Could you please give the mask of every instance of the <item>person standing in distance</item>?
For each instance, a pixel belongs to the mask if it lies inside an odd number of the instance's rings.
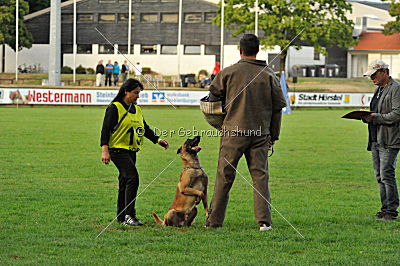
[[[120,72],[120,68],[117,61],[115,61],[113,67],[114,84],[114,86],[117,86],[119,79]]]
[[[129,66],[127,60],[125,60],[121,68],[122,82],[123,84],[126,81],[129,73]]]
[[[240,52],[241,60],[237,63],[224,69],[215,77],[210,86],[210,100],[221,97],[225,106],[226,116],[223,122],[216,181],[210,208],[210,213],[206,221],[206,227],[221,227],[223,224],[229,197],[229,192],[233,184],[239,159],[244,155],[253,181],[254,191],[254,213],[261,232],[271,230],[270,197],[268,183],[268,150],[279,137],[281,122],[281,110],[287,105],[278,79],[271,69],[266,66],[266,61],[256,60],[256,56],[259,50],[259,39],[254,34],[245,34],[240,41]]]
[[[105,71],[106,76],[105,81],[105,85],[106,87],[108,83],[108,86],[111,86],[112,84],[113,65],[111,64],[111,60],[108,60],[108,63],[106,64]]]
[[[363,117],[363,121],[368,123],[369,136],[367,149],[371,151],[374,171],[380,190],[381,210],[375,214],[379,220],[386,221],[395,220],[398,215],[399,198],[395,175],[397,157],[400,147],[400,84],[393,79],[389,74],[389,65],[381,60],[374,60],[369,66],[369,70],[363,75],[369,77],[377,87],[370,104],[371,115]]]
[[[108,164],[111,160],[115,165],[119,172],[119,185],[117,205],[117,219],[121,224],[134,226],[143,225],[136,217],[136,211],[135,207],[137,191],[139,186],[139,176],[136,167],[136,162],[137,152],[143,147],[144,136],[155,144],[157,143],[166,149],[170,146],[167,141],[160,138],[150,128],[143,117],[141,108],[136,105],[140,93],[143,89],[143,85],[138,80],[132,79],[128,79],[120,88],[118,93],[107,108],[104,119],[101,134],[102,162]]]
[[[96,85],[97,87],[101,87],[101,85],[103,81],[103,76],[105,72],[105,69],[103,64],[103,60],[101,60],[98,63],[97,67],[96,65]]]
[[[141,77],[143,69],[140,63],[141,62],[137,62],[135,66],[134,65],[134,70],[136,78],[136,79],[141,80]]]

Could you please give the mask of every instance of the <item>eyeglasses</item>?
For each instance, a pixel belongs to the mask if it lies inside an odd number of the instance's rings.
[[[371,78],[369,79],[374,80],[376,76],[379,72],[382,72],[382,70],[377,70],[377,71],[369,77]]]

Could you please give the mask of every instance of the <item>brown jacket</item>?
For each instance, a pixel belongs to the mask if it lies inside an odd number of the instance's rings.
[[[222,70],[215,78],[211,84],[209,89],[212,94],[223,98],[225,105],[226,116],[223,125],[223,129],[233,131],[239,130],[248,131],[253,131],[261,130],[261,135],[271,135],[271,140],[277,140],[279,137],[281,121],[281,110],[287,105],[280,86],[279,80],[270,68],[266,67],[266,62],[259,60],[247,58],[242,58],[239,62]]]

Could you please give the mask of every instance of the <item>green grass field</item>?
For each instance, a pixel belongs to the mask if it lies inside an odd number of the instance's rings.
[[[284,116],[281,139],[275,146],[275,152],[270,161],[270,183],[273,206],[305,236],[304,240],[273,210],[273,232],[259,232],[253,214],[252,188],[238,175],[233,186],[224,227],[220,229],[204,229],[204,213],[201,205],[195,224],[189,228],[164,228],[156,225],[151,216],[151,210],[163,216],[171,204],[182,167],[175,149],[187,138],[176,134],[168,138],[172,147],[166,151],[148,141],[138,156],[138,167],[140,175],[140,193],[172,161],[171,166],[142,193],[137,202],[138,217],[146,224],[142,227],[125,227],[114,223],[96,239],[101,230],[114,218],[117,192],[117,169],[112,165],[102,165],[99,138],[104,109],[99,107],[0,107],[0,159],[1,163],[0,178],[0,264],[175,264],[223,264],[227,265],[286,264],[398,264],[400,257],[400,222],[377,222],[373,216],[380,209],[378,187],[374,179],[370,154],[366,150],[367,128],[362,122],[339,119],[348,109],[296,109],[293,114]],[[195,125],[197,130],[210,129],[197,108],[156,108],[144,107],[143,112],[148,123],[161,129],[179,131],[180,127],[190,130]],[[217,165],[218,137],[204,137],[201,142],[203,149],[199,154],[200,160],[210,179],[209,191],[212,196]],[[244,159],[237,169],[250,180]]]

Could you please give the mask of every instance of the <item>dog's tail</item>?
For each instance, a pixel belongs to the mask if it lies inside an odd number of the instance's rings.
[[[152,212],[152,215],[156,223],[163,225],[164,225],[164,223],[158,216],[155,212]]]

